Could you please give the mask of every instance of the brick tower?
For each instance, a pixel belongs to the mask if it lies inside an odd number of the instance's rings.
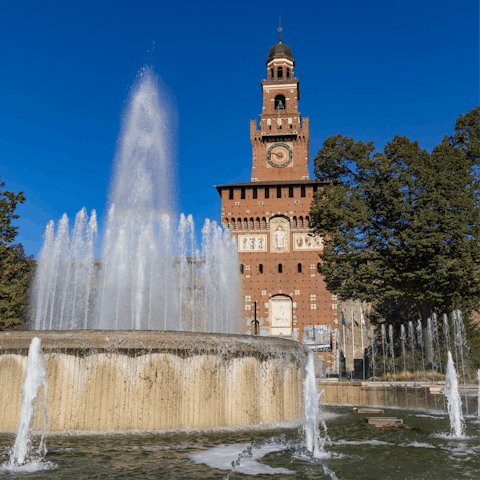
[[[244,293],[245,333],[255,333],[255,317],[258,322],[258,334],[275,336],[282,335],[307,344],[323,358],[327,372],[337,373],[335,333],[338,326],[336,297],[328,293],[323,279],[316,269],[319,261],[318,253],[323,249],[321,237],[312,237],[309,222],[309,212],[314,193],[322,188],[322,182],[309,179],[309,118],[302,118],[298,108],[300,93],[299,81],[294,72],[295,64],[290,47],[284,44],[279,35],[279,42],[270,49],[267,63],[267,80],[262,81],[263,104],[259,125],[256,120],[250,120],[250,139],[252,146],[252,170],[250,182],[216,186],[222,200],[222,223],[237,239]]]

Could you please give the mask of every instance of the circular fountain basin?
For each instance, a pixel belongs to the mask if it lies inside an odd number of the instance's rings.
[[[0,409],[0,430],[16,430],[22,401],[21,388],[25,379],[28,349],[33,337],[40,337],[47,364],[47,379],[48,387],[46,408],[49,419],[48,431],[106,432],[111,431],[153,431],[183,428],[205,428],[243,426],[299,420],[303,413],[302,385],[307,355],[306,350],[298,343],[287,339],[236,335],[164,331],[110,331],[80,330],[76,331],[33,331],[0,333]]]

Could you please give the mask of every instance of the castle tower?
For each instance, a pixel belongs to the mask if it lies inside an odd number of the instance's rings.
[[[266,64],[267,68],[267,80],[262,81],[263,102],[259,128],[256,120],[250,120],[250,138],[253,150],[253,160],[251,182],[270,180],[309,180],[308,168],[309,150],[309,118],[302,119],[297,107],[300,97],[299,79],[295,77],[294,70],[295,64],[290,47],[280,42],[270,48]]]
[[[338,327],[337,310],[337,299],[327,291],[324,280],[318,272],[319,254],[323,247],[322,238],[312,236],[309,221],[309,212],[314,194],[323,188],[322,182],[309,179],[309,119],[301,117],[298,107],[300,96],[300,85],[295,73],[295,61],[290,47],[284,44],[279,35],[279,42],[270,48],[267,63],[267,79],[261,82],[263,101],[259,122],[250,120],[250,139],[252,147],[252,172],[250,182],[216,186],[222,200],[222,223],[237,239],[244,298],[244,333],[288,337],[306,344],[321,356],[329,373],[338,373],[335,336]]]

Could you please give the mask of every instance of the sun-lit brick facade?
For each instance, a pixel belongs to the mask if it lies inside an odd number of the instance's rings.
[[[240,267],[243,280],[245,327],[246,333],[254,332],[255,304],[260,335],[283,335],[311,345],[324,359],[327,370],[334,374],[337,370],[334,335],[338,326],[336,297],[327,291],[324,280],[317,270],[319,259],[318,255],[323,247],[321,238],[310,236],[309,213],[314,193],[322,189],[322,183],[317,180],[310,180],[308,171],[309,153],[309,119],[302,117],[298,110],[300,95],[299,81],[294,74],[295,63],[289,47],[280,42],[270,49],[267,65],[268,77],[262,82],[263,102],[259,125],[256,120],[250,120],[250,138],[252,146],[252,173],[250,182],[216,186],[222,200],[222,224],[237,237]]]

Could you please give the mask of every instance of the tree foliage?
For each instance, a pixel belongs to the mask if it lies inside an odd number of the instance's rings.
[[[22,192],[17,193],[4,191],[5,184],[3,181],[0,185],[0,330],[18,328],[22,326],[25,319],[27,300],[27,293],[33,269],[32,257],[26,257],[22,245],[14,242],[17,235],[18,226],[11,225],[13,221],[19,218],[15,213],[18,203],[22,203],[26,200]]]
[[[386,309],[394,305],[413,307],[425,319],[433,310],[448,311],[454,308],[470,309],[477,306],[480,293],[480,281],[478,270],[480,255],[480,226],[479,187],[476,168],[480,159],[480,106],[459,117],[452,136],[446,138],[429,153],[416,142],[397,135],[385,147],[381,153],[376,150],[373,142],[364,143],[339,135],[327,138],[315,161],[315,172],[318,179],[327,182],[323,191],[317,192],[310,213],[314,233],[324,237],[324,252],[320,254],[321,262],[320,272],[324,275],[329,290],[345,299],[359,299],[370,302],[374,301],[378,307]]]

